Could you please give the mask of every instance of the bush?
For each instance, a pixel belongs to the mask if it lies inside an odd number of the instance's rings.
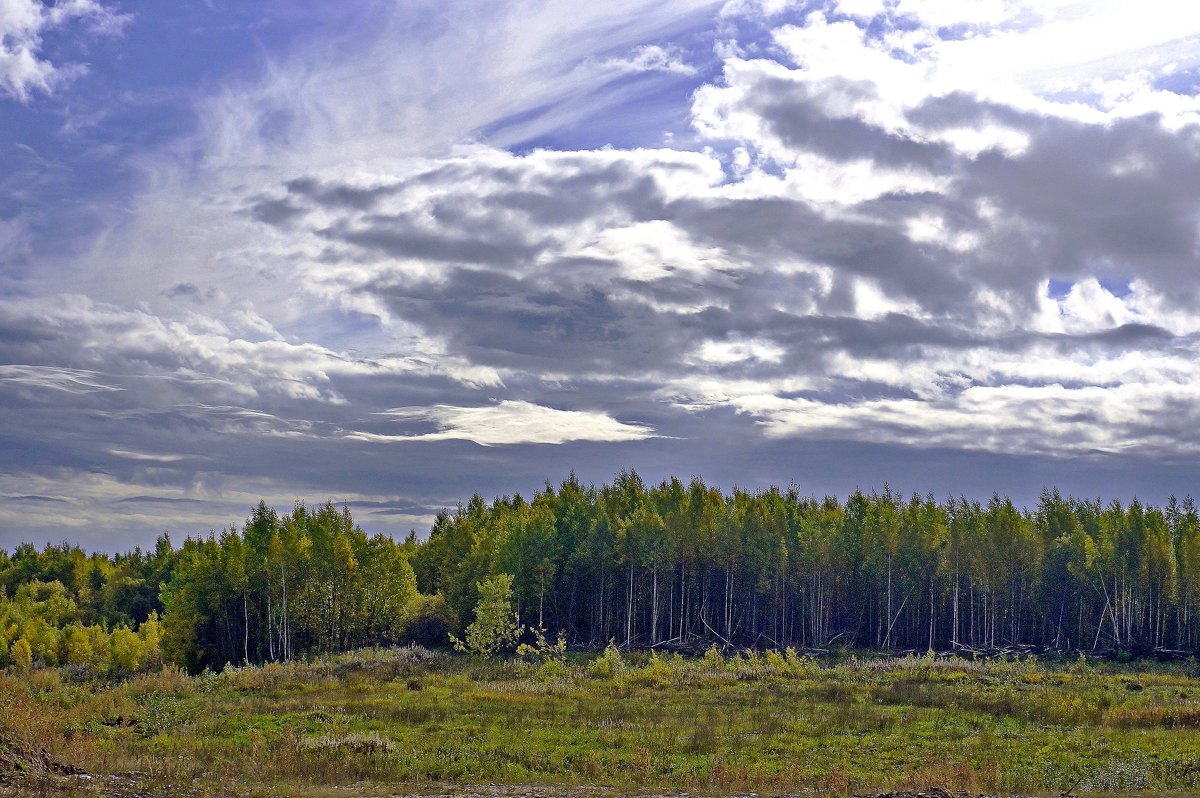
[[[795,676],[804,676],[808,672],[811,662],[808,658],[800,656],[793,647],[789,647],[784,651],[784,656],[790,673]]]
[[[725,668],[725,658],[714,643],[712,644],[704,655],[702,661],[706,669],[712,671],[723,671]]]
[[[18,672],[26,673],[32,668],[32,649],[28,641],[23,638],[19,638],[12,645],[9,652],[12,665]]]
[[[763,678],[767,672],[767,660],[752,650],[747,650],[740,656],[731,657],[728,661],[728,667],[736,676],[740,680],[755,680]]]
[[[541,628],[534,628],[530,630],[535,638],[534,643],[523,643],[517,647],[517,654],[523,658],[533,661],[543,662],[554,661],[562,662],[566,657],[567,645],[565,634],[560,631],[555,643],[550,643],[546,637],[545,630]]]
[[[588,667],[588,671],[591,676],[599,678],[610,678],[621,673],[625,670],[625,663],[619,650],[616,646],[614,641],[610,641],[603,653],[591,662]]]
[[[681,679],[683,668],[681,659],[660,656],[657,652],[652,652],[649,660],[646,665],[631,674],[633,683],[655,687],[665,687],[675,684]]]

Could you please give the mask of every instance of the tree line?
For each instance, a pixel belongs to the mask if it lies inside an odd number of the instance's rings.
[[[260,502],[242,527],[188,539],[176,549],[164,535],[153,552],[105,557],[65,545],[0,552],[0,588],[13,597],[22,584],[58,582],[82,621],[108,629],[133,628],[161,614],[163,657],[191,669],[291,659],[308,654],[409,641],[445,645],[474,621],[482,583],[506,575],[517,623],[585,647],[708,644],[765,647],[851,647],[919,650],[1028,644],[1067,650],[1121,649],[1137,653],[1164,647],[1200,652],[1200,519],[1190,497],[1157,506],[1074,498],[1047,489],[1031,510],[996,495],[986,502],[878,491],[817,499],[793,488],[723,492],[699,479],[647,485],[635,471],[620,471],[609,485],[584,485],[573,475],[532,495],[472,500],[438,516],[426,541],[366,535],[345,507],[298,505],[283,515]]]
[[[796,488],[722,492],[698,479],[647,486],[635,472],[625,471],[604,487],[584,486],[573,478],[539,492],[528,502],[517,496],[486,504],[477,496],[456,512],[439,514],[428,541],[416,549],[413,562],[421,591],[442,594],[454,629],[469,621],[481,579],[498,572],[511,573],[520,617],[525,624],[563,630],[572,644],[598,646],[611,639],[628,646],[652,646],[671,641],[706,640],[738,645],[822,647],[832,644],[887,649],[933,649],[1029,644],[1065,649],[1117,648],[1140,651],[1167,646],[1196,650],[1200,572],[1200,520],[1191,498],[1158,507],[1064,497],[1047,489],[1032,511],[996,494],[986,503],[961,498],[938,502],[931,496],[856,491],[846,499],[805,497]]]

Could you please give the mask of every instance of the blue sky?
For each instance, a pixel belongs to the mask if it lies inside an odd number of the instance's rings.
[[[159,4],[105,0],[0,0],[0,543],[69,539],[110,550],[237,524],[255,502],[347,501],[367,529],[403,535],[471,494],[528,493],[573,471],[592,481],[633,466],[650,479],[698,474],[723,487],[794,483],[815,494],[881,487],[985,497],[995,490],[1031,502],[1044,485],[1083,495],[1157,500],[1195,490],[1200,442],[1200,270],[1200,13],[1170,3],[883,0],[671,2],[299,2]]]

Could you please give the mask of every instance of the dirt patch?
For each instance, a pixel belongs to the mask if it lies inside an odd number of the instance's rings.
[[[103,795],[107,798],[139,798],[146,793],[138,792],[124,779],[112,777],[97,777],[59,760],[42,748],[30,745],[10,736],[0,735],[0,798],[14,798],[34,795],[49,798],[80,798]]]
[[[43,749],[29,745],[11,737],[0,735],[0,778],[12,775],[49,775],[70,776],[87,775],[79,769],[59,761]]]

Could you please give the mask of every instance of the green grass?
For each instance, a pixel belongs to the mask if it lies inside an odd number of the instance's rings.
[[[841,794],[878,789],[938,785],[949,789],[1055,795],[1073,786],[1079,793],[1182,792],[1200,789],[1200,685],[1185,666],[851,659],[829,664],[775,655],[695,660],[638,656],[630,662],[573,657],[565,663],[492,662],[408,649],[360,652],[306,663],[239,669],[191,678],[172,670],[116,684],[70,682],[53,670],[22,677],[0,674],[0,732],[47,749],[62,761],[96,773],[136,772],[145,784],[187,785],[198,790],[308,794],[316,788],[357,783],[607,785],[618,791],[784,794],[812,790]]]

